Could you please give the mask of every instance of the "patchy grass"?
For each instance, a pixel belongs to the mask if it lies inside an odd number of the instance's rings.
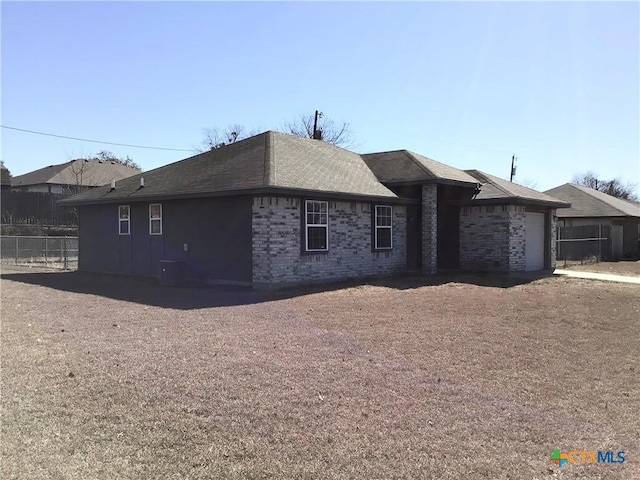
[[[562,278],[545,279],[514,286],[485,286],[459,281],[397,281],[322,291],[292,291],[270,295],[208,289],[164,289],[139,281],[56,273],[21,282],[20,275],[2,275],[2,478],[30,479],[35,478],[301,478],[306,479],[387,478],[604,478],[621,479],[640,478],[640,327],[640,288],[632,285]],[[547,459],[555,447],[563,451],[609,449],[627,451],[627,463],[620,465],[566,465],[560,469]],[[134,295],[113,294],[121,280]]]

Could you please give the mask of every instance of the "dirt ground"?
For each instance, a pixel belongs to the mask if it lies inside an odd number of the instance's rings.
[[[558,268],[580,271],[613,274],[640,277],[640,261],[618,261],[616,262],[603,262],[581,265],[573,265],[565,267],[559,264]]]
[[[456,276],[379,281],[369,285],[341,285],[267,293],[234,288],[173,288],[156,286],[152,281],[75,273],[3,269],[1,282],[2,440],[1,478],[23,479],[208,478],[357,479],[547,479],[640,479],[640,289],[635,285],[553,277],[529,281],[490,276]],[[556,465],[548,459],[554,449],[626,452],[623,464]]]

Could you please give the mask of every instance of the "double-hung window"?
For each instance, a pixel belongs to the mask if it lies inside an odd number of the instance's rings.
[[[119,221],[119,235],[130,235],[130,205],[121,205],[118,207]]]
[[[375,230],[374,235],[375,249],[391,249],[393,245],[392,244],[392,206],[375,205]]]
[[[305,200],[305,250],[309,252],[315,252],[328,251],[328,202],[324,201]]]
[[[149,231],[150,235],[162,235],[162,204],[149,204]]]

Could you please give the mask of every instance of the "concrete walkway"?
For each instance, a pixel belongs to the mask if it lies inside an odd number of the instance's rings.
[[[552,272],[556,275],[562,275],[575,278],[590,279],[606,281],[627,283],[640,284],[640,277],[617,275],[601,273],[557,269]]]

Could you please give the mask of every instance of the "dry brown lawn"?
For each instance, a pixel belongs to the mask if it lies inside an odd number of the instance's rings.
[[[564,267],[558,264],[558,268],[566,268],[571,270],[591,272],[611,274],[640,277],[640,261],[618,261],[616,262],[603,262],[581,265],[575,265]]]
[[[348,479],[442,478],[449,479],[640,478],[640,287],[633,285],[563,278],[543,279],[527,283],[492,277],[392,280],[364,286],[265,293],[238,290],[157,287],[146,281],[84,274],[3,270],[2,277],[2,473],[2,479],[202,479],[217,478]],[[563,450],[625,450],[627,462],[615,465],[566,465],[560,469],[548,459],[554,447]]]

